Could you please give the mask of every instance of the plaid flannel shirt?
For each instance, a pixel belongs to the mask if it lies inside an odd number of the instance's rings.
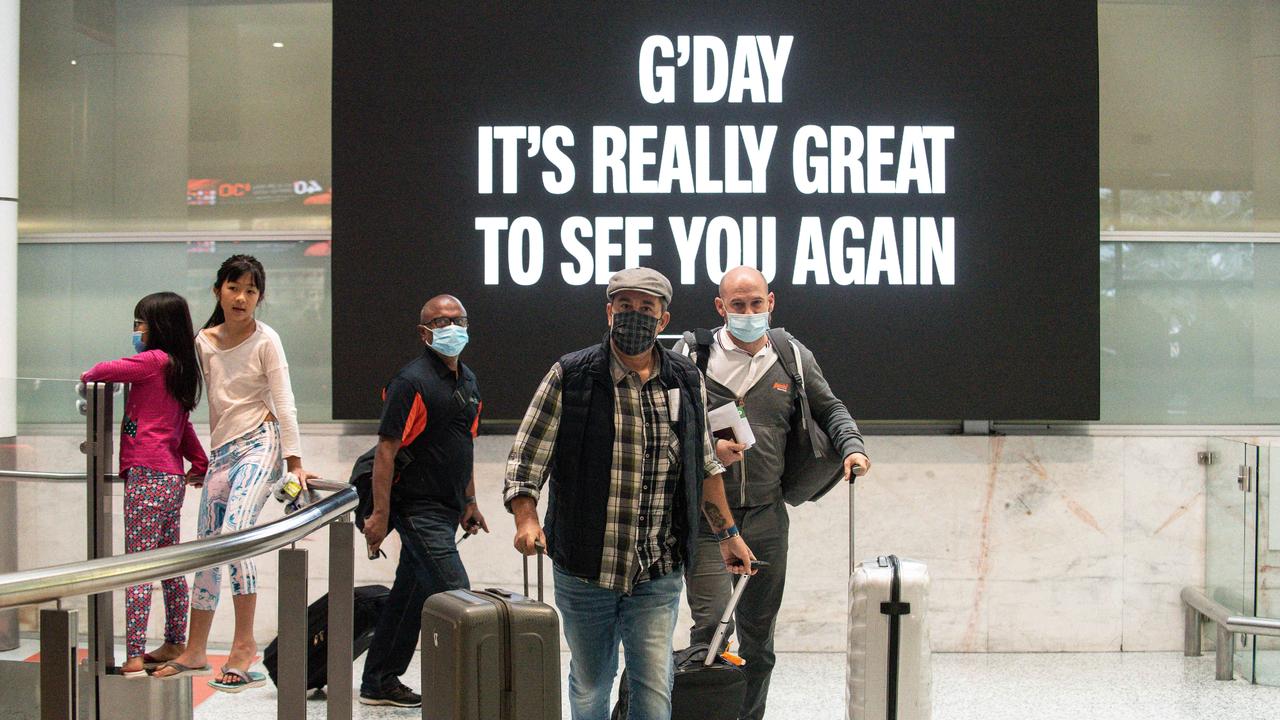
[[[648,381],[642,384],[638,375],[624,366],[613,351],[609,355],[614,391],[614,427],[609,498],[599,575],[596,586],[628,594],[638,583],[664,576],[679,567],[678,540],[671,528],[675,493],[681,492],[680,443],[670,421],[667,390],[659,380],[661,356],[655,349],[655,362]],[[560,423],[562,368],[557,362],[542,380],[523,419],[507,463],[503,501],[508,505],[518,496],[530,496],[537,500],[547,479]],[[708,432],[703,435],[703,470],[708,476],[725,472],[714,453],[714,445]],[[705,388],[700,386],[704,411],[706,406]]]

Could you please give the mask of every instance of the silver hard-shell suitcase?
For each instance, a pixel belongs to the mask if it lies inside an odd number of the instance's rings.
[[[852,538],[853,508],[853,487],[850,491],[851,563],[845,700],[848,720],[928,720],[931,716],[931,654],[927,620],[929,576],[926,564],[889,555],[855,564]]]
[[[559,720],[561,713],[559,622],[556,610],[542,602],[543,588],[542,554],[538,556],[538,600],[528,597],[528,561],[525,557],[525,595],[498,589],[448,591],[430,596],[422,608],[422,702],[424,720]]]

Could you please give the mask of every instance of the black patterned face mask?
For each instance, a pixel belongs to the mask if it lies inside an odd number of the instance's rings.
[[[629,311],[625,312],[615,312],[612,317],[613,321],[611,332],[611,336],[619,352],[625,355],[632,356],[640,355],[651,348],[655,341],[659,319],[638,311]]]

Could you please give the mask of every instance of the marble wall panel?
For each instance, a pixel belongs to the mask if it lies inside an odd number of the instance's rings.
[[[987,601],[988,651],[1098,650],[1118,649],[1122,601],[1123,487],[1118,476],[1123,466],[1123,439],[1117,438],[1073,437],[996,437],[991,440],[990,529],[979,566],[986,571],[976,575],[980,595]]]
[[[868,439],[875,469],[855,487],[856,558],[892,553],[925,561],[931,569],[931,635],[937,652],[1028,651],[1177,650],[1181,639],[1177,591],[1202,582],[1205,557],[1205,470],[1195,464],[1195,452],[1206,447],[1204,438],[883,436]],[[843,647],[848,561],[848,493],[842,486],[818,503],[791,509],[791,549],[785,602],[778,621],[777,646],[780,651],[837,651]],[[464,542],[459,549],[474,586],[521,587],[520,559],[511,546],[513,524],[501,501],[502,477],[511,436],[481,436],[476,449],[477,496],[492,532]],[[84,552],[83,489],[23,482],[19,491],[19,507],[32,509],[18,517],[23,568],[82,559]],[[353,459],[376,442],[372,435],[310,435],[303,439],[305,466],[329,479],[346,479]],[[75,471],[84,468],[76,436],[26,437],[18,454],[22,468]],[[262,646],[275,635],[275,557],[259,557],[260,591],[254,630]],[[357,583],[391,583],[399,547],[394,535],[385,543],[390,559],[367,561],[359,536],[355,550]],[[299,544],[310,551],[309,597],[316,598],[326,590],[327,531]],[[199,493],[191,492],[183,511],[183,539],[194,538]],[[216,615],[212,636],[216,643],[229,641],[233,617],[227,608]],[[687,642],[688,615],[682,602],[676,645]],[[261,519],[279,518],[283,508],[269,500]],[[160,635],[158,592],[153,634]],[[119,524],[120,499],[114,502]]]
[[[931,624],[934,647],[949,651],[982,651],[986,649],[986,602],[975,579],[985,572],[987,557],[982,548],[990,539],[990,488],[994,478],[989,461],[989,439],[985,437],[882,437],[868,441],[874,464],[870,476],[857,482],[855,517],[855,559],[861,561],[892,553],[927,563],[934,586],[931,592],[931,614],[939,620]],[[793,564],[792,573],[803,575],[809,574],[804,564]]]
[[[1018,580],[990,579],[986,588],[989,636],[987,650],[991,652],[1100,652],[1120,650],[1121,626],[1122,585],[1115,577],[1076,577]]]
[[[1202,587],[1204,582],[1205,537],[1205,470],[1192,461],[1204,447],[1204,440],[1196,438],[1126,438],[1124,472],[1124,543],[1123,650],[1176,650],[1182,634],[1179,593],[1184,586]]]

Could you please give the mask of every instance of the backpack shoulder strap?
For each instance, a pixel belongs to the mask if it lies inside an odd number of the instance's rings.
[[[805,392],[804,372],[802,354],[796,340],[792,336],[788,341],[794,361],[795,367],[795,377],[800,387],[801,393]]]
[[[784,370],[791,377],[795,395],[799,399],[800,411],[800,424],[807,431],[812,432],[809,422],[811,414],[803,373],[802,356],[797,341],[784,328],[770,328],[768,332],[770,341]]]
[[[683,334],[683,338],[685,346],[685,354],[692,357],[700,373],[706,375],[711,346],[714,342],[714,336],[711,330],[703,328],[698,328],[693,331],[688,331]]]
[[[803,394],[803,371],[800,351],[793,337],[784,328],[772,328],[767,331],[771,343],[785,372],[791,377],[799,393]]]
[[[681,335],[681,339],[675,342],[670,350],[683,355],[686,357],[691,357],[694,343],[695,344],[693,331],[684,331]]]

